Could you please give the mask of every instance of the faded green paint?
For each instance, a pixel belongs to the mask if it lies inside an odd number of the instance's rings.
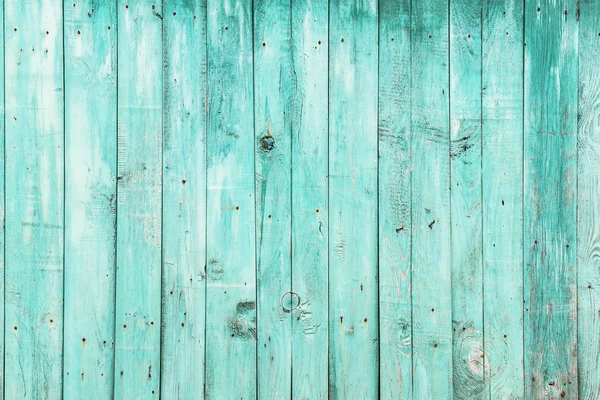
[[[600,399],[598,260],[598,105],[600,101],[600,6],[594,1],[561,0],[551,3],[509,0],[290,0],[73,0],[0,1],[2,52],[0,103],[1,292],[4,305],[0,310],[1,399],[152,399],[314,399]]]

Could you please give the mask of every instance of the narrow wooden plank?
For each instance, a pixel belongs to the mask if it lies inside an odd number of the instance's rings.
[[[328,155],[328,0],[318,0],[310,2],[294,0],[292,4],[292,26],[293,66],[296,78],[296,89],[293,95],[292,148],[292,287],[298,297],[299,306],[294,310],[292,320],[292,350],[293,354],[292,369],[292,399],[326,399],[328,395]]]
[[[347,0],[334,0],[330,2],[329,113],[329,210],[330,214],[329,235],[332,241],[329,250],[329,289],[330,359],[329,363],[330,399],[357,399],[377,397],[379,384],[378,369],[379,362],[378,341],[378,250],[377,204],[378,184],[377,168],[378,36],[378,5],[376,1],[355,2]]]
[[[163,119],[164,123],[163,154],[163,230],[161,376],[161,397],[191,399],[202,397],[204,389],[205,320],[206,270],[206,94],[206,0],[165,0],[163,13],[164,97]]]
[[[454,399],[481,399],[489,397],[484,382],[484,346],[482,243],[482,178],[481,173],[482,159],[481,126],[481,45],[482,35],[481,22],[482,2],[469,0],[450,1],[450,105],[451,220],[453,364]]]
[[[206,379],[206,395],[208,399],[237,398],[249,399],[256,397],[256,342],[257,338],[255,252],[255,183],[254,162],[255,156],[253,90],[252,1],[239,0],[223,3],[217,0],[208,0],[208,73],[207,190],[207,264]]]
[[[426,0],[412,4],[412,175],[412,246],[413,360],[413,390],[415,398],[447,399],[452,397],[452,321],[451,288],[450,209],[450,186],[449,73],[448,2],[443,0]]]
[[[256,230],[258,318],[258,398],[281,399],[290,398],[292,381],[292,357],[291,312],[297,305],[297,296],[292,293],[291,268],[291,151],[292,108],[295,80],[292,62],[294,56],[291,46],[291,5],[289,0],[257,0],[253,2],[254,72],[254,87],[256,199]]]
[[[482,125],[483,229],[484,294],[484,309],[485,377],[491,399],[524,398],[523,375],[523,240],[522,185],[523,179],[523,2],[516,0],[490,0],[483,3],[482,26]]]
[[[148,398],[158,394],[160,371],[161,265],[161,189],[162,125],[162,26],[161,5],[139,0],[119,0],[118,5],[118,178],[116,304],[115,398]]]
[[[0,327],[2,330],[0,334],[0,365],[2,365],[2,370],[0,373],[0,400],[4,399],[4,315],[5,285],[4,275],[5,269],[4,261],[5,251],[5,195],[4,191],[5,175],[5,110],[4,93],[5,89],[4,84],[4,51],[5,47],[4,43],[4,1],[0,0],[0,41],[3,45],[0,49],[0,58],[3,60],[0,63],[0,231],[0,297],[2,301],[2,305],[0,308]]]
[[[599,157],[600,143],[600,75],[598,69],[598,61],[600,54],[600,2],[585,0],[579,3],[580,10],[579,33],[579,111],[577,184],[577,264],[578,286],[578,350],[579,394],[582,399],[600,399],[600,313],[600,295],[598,291],[600,287],[600,229],[598,223],[600,216],[600,161]]]
[[[6,175],[5,310],[5,397],[9,399],[41,398],[57,399],[62,397],[63,319],[64,156],[63,40],[62,0],[39,0],[24,2],[17,0],[6,0],[5,5],[5,95],[7,116],[5,138]]]
[[[534,2],[526,3],[525,24],[524,125],[524,259],[525,266],[524,291],[525,366],[526,398],[578,398],[577,370],[576,241],[577,90],[578,60],[577,56],[578,16],[576,0],[563,0],[539,5]]]
[[[99,399],[112,399],[114,383],[114,348],[116,203],[117,108],[116,101],[116,6],[109,1],[87,1],[65,3],[65,153],[65,286],[64,369],[63,374],[65,398],[83,398],[92,396]]]
[[[411,246],[411,143],[410,139],[411,119],[411,0],[385,0],[380,2],[379,31],[379,227],[379,302],[380,328],[380,398],[412,399],[412,369]]]

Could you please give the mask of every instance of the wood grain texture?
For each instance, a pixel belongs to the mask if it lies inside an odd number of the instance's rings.
[[[0,298],[2,302],[0,309],[0,326],[1,330],[0,337],[0,365],[2,365],[2,370],[0,373],[0,400],[4,400],[4,354],[5,350],[4,341],[4,315],[5,293],[5,209],[6,205],[5,200],[5,99],[4,95],[5,91],[4,56],[4,1],[0,0],[0,40],[3,44],[0,50],[0,57],[2,61],[0,64],[0,157]]]
[[[412,347],[411,256],[412,238],[411,193],[411,24],[411,0],[397,1],[380,1],[379,20],[379,172],[379,288],[380,342],[380,397],[386,398],[412,399]]]
[[[522,399],[524,395],[523,358],[523,193],[523,1],[484,1],[482,16],[482,178],[484,302],[485,381],[489,385],[490,399]]]
[[[5,103],[7,116],[5,138],[6,197],[5,290],[5,339],[4,394],[7,399],[26,399],[33,398],[56,399],[62,398],[63,322],[64,152],[63,35],[62,2],[57,0],[39,0],[26,3],[14,0],[5,1]]]
[[[291,268],[291,166],[291,140],[293,96],[295,89],[295,77],[292,63],[294,54],[291,45],[291,9],[289,0],[255,0],[254,4],[254,123],[256,193],[256,226],[257,280],[260,284],[257,289],[258,350],[257,361],[258,399],[281,399],[290,398],[292,382],[292,358],[291,313],[297,306],[297,296],[292,291]]]
[[[448,2],[435,0],[412,3],[412,130],[411,134],[412,156],[412,238],[413,242],[412,259],[413,364],[414,398],[427,398],[444,399],[451,398],[453,393],[452,376],[452,315],[450,217],[450,175],[449,84],[449,29]]]
[[[161,275],[161,255],[162,151],[163,137],[162,114],[162,21],[160,4],[153,8],[149,2],[138,0],[119,0],[118,5],[118,172],[116,307],[115,370],[114,398],[151,398],[158,394],[160,377]]]
[[[600,175],[600,77],[597,66],[597,61],[600,54],[600,6],[598,2],[585,0],[579,3],[580,10],[579,31],[579,82],[578,113],[579,117],[577,146],[578,152],[577,177],[577,250],[578,302],[578,342],[577,359],[579,382],[579,395],[581,399],[600,399],[600,313],[600,296],[597,292],[600,288],[600,228],[599,224],[600,212],[599,189]]]
[[[163,7],[163,117],[164,125],[162,178],[163,176],[162,305],[161,367],[161,394],[162,398],[193,399],[201,397],[204,392],[206,264],[206,104],[207,89],[206,36],[206,0],[165,0]]]
[[[216,0],[208,0],[208,70],[207,191],[207,266],[206,397],[210,399],[233,398],[251,399],[257,395],[256,370],[257,343],[255,245],[255,179],[254,166],[255,158],[253,68],[252,18],[252,2],[248,0],[236,0],[223,3]]]
[[[83,398],[91,396],[100,399],[112,399],[114,383],[114,359],[116,200],[117,113],[116,100],[116,6],[109,1],[97,2],[88,1],[69,4],[65,7],[65,225],[65,283],[64,370],[64,398]]]
[[[525,18],[524,118],[524,276],[525,381],[525,398],[578,398],[577,369],[577,314],[576,259],[576,193],[577,155],[576,143],[577,125],[577,57],[578,17],[576,0],[564,0],[549,4],[526,3]]]
[[[485,355],[483,309],[483,275],[482,254],[483,250],[482,223],[482,183],[481,94],[482,2],[466,0],[450,1],[450,121],[451,205],[452,305],[453,341],[453,379],[455,399],[483,399],[489,397],[484,381]]]
[[[292,289],[297,295],[299,304],[292,313],[292,399],[309,398],[328,399],[328,198],[328,12],[328,0],[311,1],[293,0],[292,5],[292,37],[293,65],[296,81],[293,95],[292,128]]]

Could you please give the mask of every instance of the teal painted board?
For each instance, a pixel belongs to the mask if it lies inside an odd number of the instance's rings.
[[[63,69],[63,37],[62,0],[39,0],[26,3],[10,0],[4,3],[5,39],[5,110],[7,117],[5,135],[5,177],[6,215],[5,246],[5,325],[4,396],[8,399],[25,399],[34,398],[57,399],[62,397],[63,331],[64,146]]]
[[[327,0],[312,1],[294,0],[292,4],[292,36],[293,66],[296,79],[292,113],[292,162],[291,166],[292,214],[292,289],[297,295],[298,306],[292,312],[292,385],[291,398],[296,399],[309,398],[324,399],[328,397],[328,196],[328,25],[329,8]]]
[[[378,124],[379,146],[379,214],[379,305],[380,359],[379,381],[381,398],[412,399],[412,301],[411,293],[412,271],[411,252],[412,244],[411,183],[411,1],[386,0],[379,3],[379,119]]]
[[[65,89],[65,204],[64,351],[64,399],[78,399],[93,396],[98,399],[112,399],[114,383],[114,360],[116,197],[117,112],[116,103],[116,6],[109,1],[99,2],[88,2],[65,3],[64,15],[65,55],[64,75]]]
[[[452,325],[450,183],[449,72],[449,30],[448,1],[428,0],[412,3],[412,95],[411,149],[412,153],[412,193],[411,197],[412,221],[412,302],[413,324],[412,332],[413,358],[413,386],[414,398],[448,399],[453,396],[452,349]]]
[[[483,4],[482,27],[482,178],[484,313],[485,379],[491,399],[524,398],[523,355],[523,193],[523,2],[514,0],[496,1],[491,0]]]
[[[524,283],[524,352],[525,398],[578,398],[577,367],[577,315],[576,256],[577,92],[578,61],[577,52],[578,22],[577,1],[565,0],[550,4],[526,3],[525,19],[524,118]]]
[[[162,12],[160,3],[153,7],[149,2],[139,0],[121,1],[117,3],[118,26],[118,75],[117,238],[115,368],[114,398],[151,398],[158,394],[160,378],[161,274],[161,261],[162,145],[163,139],[162,106]]]
[[[256,218],[256,249],[257,307],[258,333],[257,369],[258,399],[290,399],[292,380],[292,357],[291,312],[297,305],[297,296],[292,293],[291,266],[291,195],[291,140],[293,96],[295,89],[295,79],[292,62],[294,55],[291,45],[291,9],[289,0],[257,0],[253,2],[254,30],[254,114]]]
[[[2,330],[0,336],[0,365],[4,366],[4,315],[5,293],[5,266],[4,262],[5,252],[5,184],[5,107],[4,94],[5,90],[4,85],[4,21],[4,1],[0,1],[0,39],[1,45],[0,54],[2,61],[0,64],[0,92],[0,182],[0,246],[0,297],[2,300],[2,306],[0,310],[0,327]],[[4,399],[4,369],[0,373],[0,400]]]
[[[580,10],[579,31],[579,60],[578,133],[577,144],[578,154],[577,177],[577,245],[578,309],[577,315],[578,333],[577,359],[579,383],[579,394],[582,399],[600,399],[600,315],[600,296],[598,292],[600,285],[600,265],[598,257],[600,243],[598,219],[600,214],[599,188],[600,178],[600,109],[598,105],[600,100],[600,76],[598,72],[597,64],[600,53],[600,6],[598,2],[585,0],[579,3]]]
[[[170,0],[164,2],[163,15],[163,91],[163,118],[164,124],[162,176],[163,186],[162,224],[163,230],[162,249],[163,253],[162,270],[161,396],[165,398],[188,399],[200,398],[204,390],[205,319],[206,273],[206,109],[207,84],[206,59],[206,2],[202,0],[185,1]]]
[[[484,380],[485,359],[483,296],[483,271],[482,258],[483,248],[482,225],[482,146],[481,125],[482,33],[482,2],[467,0],[450,1],[450,109],[451,215],[452,311],[453,335],[453,379],[455,399],[483,399],[489,397]]]
[[[253,399],[257,392],[257,352],[255,219],[255,154],[254,115],[252,17],[252,1],[238,0],[223,3],[217,0],[207,0],[208,84],[207,175],[207,264],[206,345],[206,397],[210,399],[233,398]]]
[[[377,204],[378,188],[377,169],[378,35],[378,4],[374,1],[359,1],[335,0],[330,2],[329,69],[329,327],[329,364],[330,398],[337,399],[374,398],[378,396],[378,374],[379,354],[378,331],[378,289]]]

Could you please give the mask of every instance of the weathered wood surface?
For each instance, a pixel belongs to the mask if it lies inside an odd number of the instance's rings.
[[[0,289],[4,306],[0,308],[0,399],[199,399],[600,399],[599,193],[600,3],[591,0],[542,2],[507,0],[161,0],[0,0],[2,79],[0,83]]]

